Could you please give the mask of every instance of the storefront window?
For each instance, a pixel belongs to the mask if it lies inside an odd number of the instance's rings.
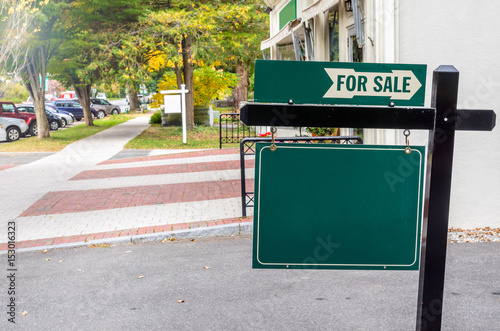
[[[339,28],[338,11],[335,10],[329,14],[330,41],[330,61],[333,62],[339,62]]]

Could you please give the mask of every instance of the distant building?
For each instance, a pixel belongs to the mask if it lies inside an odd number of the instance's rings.
[[[361,62],[427,64],[426,106],[430,106],[432,72],[440,65],[454,65],[460,72],[458,109],[493,109],[500,115],[500,66],[498,55],[500,48],[497,33],[500,29],[500,21],[497,17],[500,12],[500,3],[493,0],[479,2],[443,0],[439,1],[357,0],[265,0],[270,17],[270,38],[261,42],[261,47],[265,58],[276,60]],[[500,172],[497,167],[500,163],[500,154],[495,152],[500,139],[500,130],[498,126],[491,132],[457,132],[454,162],[450,226],[463,228],[490,227],[500,228]],[[364,129],[365,143],[376,144],[401,144],[405,141],[401,130],[382,130]],[[412,131],[410,143],[426,144],[428,131]],[[342,129],[341,134],[349,133],[348,129]]]

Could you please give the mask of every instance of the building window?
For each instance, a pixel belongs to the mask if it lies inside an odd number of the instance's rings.
[[[356,34],[354,26],[348,29],[348,46],[349,62],[363,62],[363,50],[362,46],[359,45],[356,38]]]
[[[338,11],[336,10],[329,13],[329,46],[330,62],[339,62],[339,22]]]
[[[288,44],[286,45],[277,45],[277,60],[295,60],[295,52],[294,45],[292,44]]]

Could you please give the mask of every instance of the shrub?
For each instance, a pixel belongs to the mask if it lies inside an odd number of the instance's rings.
[[[207,67],[203,67],[194,70],[193,74],[194,94],[194,105],[203,106],[208,105],[211,100],[218,98],[223,98],[231,92],[231,87],[237,85],[239,79],[236,74],[222,71]],[[158,90],[177,90],[177,82],[175,73],[170,71],[165,74],[158,84]],[[157,106],[163,103],[163,94],[156,93],[153,97],[153,106]]]
[[[161,113],[162,112],[158,111],[151,116],[149,124],[161,124]]]

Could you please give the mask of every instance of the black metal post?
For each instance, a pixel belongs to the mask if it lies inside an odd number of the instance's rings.
[[[431,107],[436,108],[436,115],[434,128],[429,134],[428,174],[430,174],[430,180],[427,184],[426,195],[427,204],[424,213],[418,299],[416,331],[441,330],[446,256],[450,196],[451,190],[452,169],[455,131],[457,119],[457,104],[459,72],[452,66],[441,66],[433,72],[432,98]]]
[[[247,216],[246,211],[246,189],[245,158],[245,149],[244,151],[245,144],[243,139],[240,143],[240,160],[241,180],[241,187],[242,207],[242,216],[245,217]]]
[[[223,117],[221,113],[219,116],[219,143],[220,147],[218,148],[222,149],[222,119]]]

